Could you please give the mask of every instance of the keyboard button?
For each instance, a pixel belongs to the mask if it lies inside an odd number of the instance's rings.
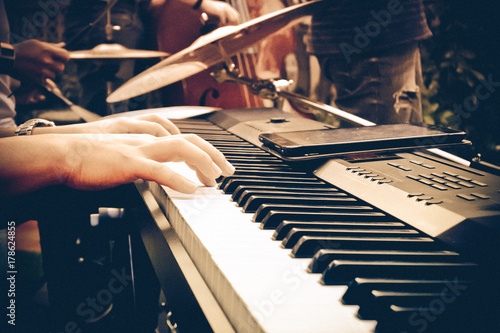
[[[425,205],[432,205],[444,203],[443,202],[442,200],[433,199],[435,200],[430,200],[425,203]]]
[[[456,196],[467,201],[474,201],[477,199],[474,197],[469,195],[461,194],[457,194]]]
[[[445,187],[440,185],[434,184],[430,186],[432,186],[432,187],[442,191],[445,191],[449,189]]]
[[[489,196],[478,193],[471,193],[471,197],[472,196],[485,200],[490,199],[490,197]]]
[[[450,188],[455,189],[461,189],[461,187],[455,184],[451,183],[445,183],[444,185]]]
[[[478,186],[483,187],[487,187],[488,185],[484,183],[477,181],[473,180],[470,182]]]

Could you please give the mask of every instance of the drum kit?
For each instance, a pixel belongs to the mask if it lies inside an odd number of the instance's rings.
[[[158,51],[128,49],[121,45],[112,43],[101,44],[89,50],[70,51],[70,58],[77,60],[112,60],[119,61],[124,59],[163,58],[160,62],[134,77],[114,91],[108,91],[108,96],[106,101],[110,104],[130,99],[137,96],[151,92],[187,78],[209,68],[215,70],[210,74],[219,82],[228,81],[248,86],[253,93],[265,99],[272,99],[283,98],[308,108],[316,108],[333,114],[349,122],[364,126],[374,125],[363,119],[325,104],[313,101],[307,98],[288,91],[286,87],[291,83],[286,80],[266,80],[252,79],[241,76],[231,59],[234,55],[247,49],[273,33],[290,25],[308,16],[326,9],[330,6],[332,0],[315,0],[291,6],[259,17],[238,25],[221,27],[199,38],[195,42],[185,49],[172,55]],[[112,0],[106,8],[109,23],[109,10],[116,1]],[[222,63],[225,66],[214,66]]]

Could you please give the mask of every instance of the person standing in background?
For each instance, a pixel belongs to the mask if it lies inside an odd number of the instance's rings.
[[[317,57],[322,73],[332,85],[332,105],[378,124],[401,123],[419,123],[423,121],[421,106],[420,89],[422,79],[419,41],[429,38],[432,34],[426,22],[422,0],[340,0],[332,3],[330,10],[313,15],[311,24],[304,40],[307,46],[307,52]]]

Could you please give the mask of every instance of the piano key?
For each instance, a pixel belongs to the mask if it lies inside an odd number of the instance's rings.
[[[295,177],[286,175],[282,176],[272,175],[268,175],[264,172],[262,172],[262,175],[257,177],[254,175],[236,175],[228,177],[224,177],[221,182],[219,188],[225,192],[232,192],[237,185],[236,184],[240,181],[252,181],[256,179],[263,180],[278,182],[287,182],[291,181],[300,182],[312,182],[316,181],[316,178],[303,176],[304,177]],[[232,184],[233,189],[232,190],[229,184]]]
[[[247,152],[245,155],[243,152],[239,152],[232,150],[219,149],[224,155],[228,160],[233,160],[237,159],[241,160],[241,158],[248,158],[249,156],[257,158],[261,160],[266,160],[268,156],[268,155],[263,154],[259,154],[258,151],[254,152]],[[273,159],[268,159],[271,160]]]
[[[215,128],[202,128],[198,129],[191,129],[191,133],[196,132],[197,135],[204,134],[213,134],[218,135],[223,134],[227,137],[230,133],[227,132],[227,131]],[[190,129],[185,128],[187,129],[181,129],[185,132]]]
[[[301,213],[302,212],[331,213],[346,212],[346,214],[354,212],[372,212],[375,210],[371,207],[366,205],[361,205],[363,203],[359,202],[360,205],[352,205],[347,206],[337,205],[326,205],[314,206],[298,204],[264,204],[260,205],[258,209],[255,213],[253,219],[256,222],[264,222],[264,220],[272,211],[277,212],[284,211]],[[273,228],[277,227],[276,224]]]
[[[281,165],[259,164],[252,164],[236,162],[235,163],[234,161],[230,163],[238,170],[262,170],[277,171],[288,170],[292,171],[294,169],[293,168]]]
[[[299,211],[296,206],[292,207],[262,207],[266,205],[261,205],[252,219],[255,222],[261,222],[261,228],[266,229],[275,229],[279,224],[285,220],[295,219],[307,221],[359,221],[363,222],[374,221],[387,221],[388,217],[384,214],[380,212],[372,211],[365,206],[337,207],[327,207],[330,209],[326,209],[322,207],[309,207],[303,208],[303,211]]]
[[[229,141],[228,136],[229,135],[223,134],[207,134],[199,133],[201,134],[197,134],[197,135],[206,140],[210,142],[216,142],[220,141],[227,142]],[[230,139],[231,142],[245,142],[244,140],[234,136],[231,136]]]
[[[269,156],[270,154],[255,146],[247,143],[246,145],[233,146],[225,145],[221,143],[214,144],[221,147],[217,148],[222,152],[227,152],[237,154],[243,156],[261,156],[259,155],[265,156]]]
[[[347,305],[354,305],[362,303],[365,298],[370,294],[373,289],[412,292],[439,292],[448,290],[458,294],[468,289],[473,282],[472,280],[458,280],[458,278],[441,280],[410,279],[378,278],[361,278],[357,277],[349,283],[347,290],[342,297],[342,302]]]
[[[239,153],[234,154],[228,153],[230,154],[225,154],[226,158],[231,161],[241,161],[249,163],[254,163],[258,162],[271,163],[282,165],[284,165],[283,161],[271,155],[259,154],[252,155],[251,153],[247,154],[237,154]]]
[[[308,173],[291,170],[267,170],[249,169],[239,168],[235,172],[233,176],[239,176],[241,175],[258,177],[262,175],[273,176],[278,176],[297,177],[316,178]]]
[[[291,205],[298,204],[314,206],[341,205],[350,205],[359,204],[358,200],[354,198],[349,198],[345,193],[337,193],[327,198],[323,198],[315,196],[311,197],[300,195],[293,196],[269,195],[251,195],[245,204],[242,208],[243,211],[249,213],[254,213],[262,204],[280,204]]]
[[[233,149],[252,149],[256,147],[244,141],[242,142],[210,142],[212,145],[218,149],[222,149],[226,148]]]
[[[470,328],[464,330],[464,327],[456,319],[461,317],[460,311],[453,307],[447,307],[440,308],[440,315],[436,316],[436,310],[427,304],[425,307],[406,307],[394,305],[389,306],[384,316],[380,316],[376,330],[376,332],[392,333],[401,332],[416,333],[420,331],[437,333],[444,332],[471,332]],[[451,315],[453,316],[453,320],[444,323],[438,320]],[[435,298],[435,300],[440,300],[440,298]],[[468,313],[463,314],[467,316]],[[430,317],[433,321],[429,320]]]
[[[164,212],[208,286],[237,331],[246,332],[319,332],[327,327],[333,331],[355,333],[364,333],[375,332],[376,321],[361,321],[356,318],[357,307],[344,307],[339,300],[346,291],[346,286],[330,286],[326,288],[318,283],[318,276],[308,273],[306,269],[310,259],[294,259],[289,256],[289,251],[282,249],[270,239],[272,232],[260,229],[258,225],[250,222],[252,214],[245,214],[229,200],[229,196],[214,188],[200,187],[195,194],[188,195],[177,192],[167,187],[151,184],[154,188],[150,191],[156,194]],[[310,318],[291,323],[290,318]],[[166,226],[158,225],[162,230]],[[191,172],[186,168],[186,173]]]
[[[259,190],[256,189],[252,190],[245,190],[243,194],[237,199],[238,206],[243,207],[250,198],[256,195],[265,196],[281,196],[291,198],[289,197],[303,196],[319,198],[342,197],[347,197],[347,194],[337,191],[318,192],[306,191],[291,191],[287,189],[273,190]]]
[[[255,158],[253,159],[249,159],[246,157],[242,157],[228,158],[228,161],[232,163],[232,164],[239,163],[243,163],[248,165],[255,164],[262,164],[272,166],[279,166],[283,165],[283,161],[273,158],[269,158],[264,156],[264,157]]]
[[[336,222],[314,221],[289,221],[287,220],[280,223],[276,228],[272,238],[274,240],[283,240],[288,233],[292,228],[301,228],[305,229],[310,228],[314,228],[326,230],[333,229],[351,228],[354,229],[365,228],[390,229],[403,228],[407,226],[403,223],[397,222],[358,222],[354,221],[352,222],[340,221]]]
[[[351,249],[374,250],[396,250],[421,251],[436,250],[437,245],[433,239],[428,237],[407,237],[403,238],[391,237],[323,237],[303,236],[293,248],[291,253],[293,257],[300,258],[312,257],[318,251],[322,249]]]
[[[281,245],[285,248],[292,248],[303,236],[326,237],[348,236],[369,237],[395,237],[413,236],[421,234],[417,230],[409,229],[384,230],[370,229],[339,229],[335,230],[313,229],[292,228],[283,240]]]
[[[429,304],[433,301],[442,297],[448,298],[456,296],[449,293],[435,292],[406,292],[396,291],[374,290],[360,303],[360,307],[358,311],[358,316],[362,319],[377,319],[384,316],[387,316],[391,306],[418,308],[423,308],[430,305]],[[446,308],[442,310],[447,310]]]
[[[357,277],[397,278],[406,279],[444,279],[449,278],[470,279],[475,277],[478,272],[478,265],[473,263],[437,262],[415,262],[393,261],[358,261],[334,260],[324,272],[321,278],[321,282],[325,284],[345,284]]]
[[[243,196],[250,195],[255,191],[255,193],[266,193],[266,191],[270,191],[267,193],[312,193],[320,195],[327,195],[331,193],[339,192],[338,189],[331,187],[317,187],[313,188],[293,187],[289,187],[266,185],[239,185],[232,194],[231,200],[238,202],[243,199],[239,198]]]
[[[457,261],[461,260],[461,256],[457,253],[452,251],[374,251],[352,250],[322,249],[315,254],[308,268],[311,273],[322,273],[333,260],[359,260],[390,261],[448,261]]]
[[[309,188],[322,187],[328,186],[325,183],[317,181],[309,180],[303,181],[289,180],[283,179],[270,180],[264,179],[230,179],[225,187],[224,186],[223,192],[226,194],[231,194],[238,186],[243,185],[263,185],[285,187],[305,187]]]

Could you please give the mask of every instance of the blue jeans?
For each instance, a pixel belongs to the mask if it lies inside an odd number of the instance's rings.
[[[331,82],[333,86],[333,103],[337,108],[354,114],[377,124],[404,123],[423,123],[420,92],[422,81],[420,54],[417,42],[394,47],[389,50],[381,50],[366,52],[358,55],[354,55],[348,60],[341,54],[330,56],[317,56],[324,74]]]

